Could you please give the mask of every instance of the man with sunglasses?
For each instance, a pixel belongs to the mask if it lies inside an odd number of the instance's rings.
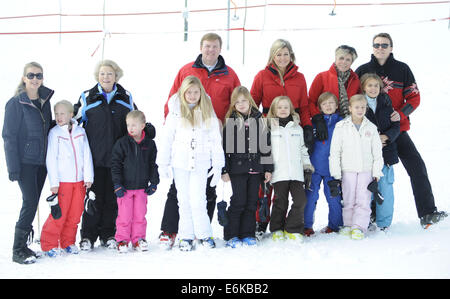
[[[373,37],[373,53],[371,57],[371,61],[358,67],[355,71],[359,77],[366,73],[375,73],[380,76],[384,84],[383,91],[388,94],[391,99],[394,111],[391,116],[391,121],[400,121],[400,125],[401,133],[396,140],[398,155],[410,178],[416,206],[421,225],[426,228],[447,216],[447,212],[437,211],[431,186],[428,176],[425,164],[413,142],[407,132],[410,128],[410,115],[420,105],[420,94],[413,74],[408,65],[395,59],[392,53],[393,47],[393,42],[391,36],[387,33],[379,33]]]

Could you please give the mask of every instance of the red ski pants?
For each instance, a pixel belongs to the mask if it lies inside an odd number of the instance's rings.
[[[48,251],[53,248],[59,248],[57,247],[65,248],[75,243],[78,226],[82,214],[84,209],[84,199],[86,190],[83,181],[75,183],[67,183],[61,182],[58,191],[58,202],[60,206],[62,214],[61,218],[55,220],[50,214],[43,227],[41,235],[41,247],[43,251]]]

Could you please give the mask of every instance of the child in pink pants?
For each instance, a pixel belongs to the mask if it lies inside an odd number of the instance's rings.
[[[128,135],[121,138],[115,143],[112,153],[111,168],[111,173],[118,205],[118,215],[116,219],[116,231],[115,238],[118,243],[117,249],[121,252],[127,252],[130,241],[136,251],[148,251],[148,245],[146,239],[146,234],[147,222],[145,217],[147,212],[147,196],[153,194],[156,190],[159,180],[158,167],[155,162],[157,151],[156,145],[153,139],[154,135],[153,126],[146,124],[145,115],[141,111],[135,110],[128,113],[126,119]]]
[[[376,126],[365,117],[367,106],[367,101],[364,95],[353,95],[349,101],[349,107],[350,115],[336,124],[331,143],[329,160],[331,176],[336,180],[342,180],[342,188],[343,208],[342,213],[344,226],[339,232],[344,235],[351,235],[352,239],[358,240],[363,238],[369,224],[371,211],[370,205],[371,199],[371,192],[366,188],[374,179],[378,180],[383,175],[382,170],[384,163],[382,155],[382,143]]]

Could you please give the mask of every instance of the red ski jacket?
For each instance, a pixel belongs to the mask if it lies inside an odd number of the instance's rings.
[[[223,122],[229,107],[231,95],[235,87],[240,86],[240,82],[238,76],[232,68],[226,65],[222,56],[219,56],[216,67],[209,73],[208,69],[202,64],[201,53],[195,61],[187,64],[180,69],[175,79],[164,108],[164,115],[167,116],[168,110],[168,102],[171,96],[177,92],[185,78],[190,75],[196,76],[201,81],[206,93],[210,96],[216,116]]]
[[[273,100],[276,96],[289,96],[296,111],[300,116],[301,126],[312,125],[311,121],[310,112],[308,107],[307,86],[304,75],[298,71],[298,66],[292,63],[286,67],[286,72],[283,77],[284,85],[281,81],[278,72],[272,64],[259,72],[255,77],[250,91],[253,98],[258,107],[262,104],[264,114],[267,114]]]
[[[309,106],[310,112],[312,117],[320,113],[320,111],[317,103],[320,95],[324,92],[332,92],[339,100],[339,87],[338,83],[337,72],[335,68],[335,64],[333,63],[329,70],[320,73],[316,76],[311,85],[309,92]],[[346,87],[348,99],[349,99],[354,95],[360,93],[360,82],[357,74],[350,69],[350,74],[349,78],[346,83]]]

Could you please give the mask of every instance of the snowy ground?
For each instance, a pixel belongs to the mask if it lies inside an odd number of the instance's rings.
[[[292,244],[275,244],[266,239],[256,248],[228,249],[223,246],[221,226],[213,219],[214,234],[218,245],[216,249],[189,252],[165,251],[156,246],[169,181],[163,181],[149,201],[147,238],[151,243],[149,252],[121,254],[96,247],[94,252],[54,259],[42,258],[36,264],[25,266],[10,262],[14,227],[21,205],[21,195],[17,184],[8,181],[3,149],[0,153],[2,204],[0,212],[0,278],[295,278],[450,278],[450,218],[426,231],[420,227],[408,177],[401,164],[395,166],[395,211],[393,223],[388,233],[375,233],[358,242],[336,235],[318,235],[299,246]],[[411,136],[427,164],[437,207],[450,212],[450,197],[447,192],[450,143],[448,136],[450,125],[446,118],[450,112],[449,93],[450,45],[448,20],[438,20],[448,17],[449,3],[429,5],[407,5],[337,6],[336,16],[330,16],[331,6],[272,6],[248,9],[245,28],[266,30],[245,32],[245,60],[243,64],[242,31],[231,31],[229,51],[226,31],[218,31],[224,41],[222,53],[227,63],[235,69],[244,85],[249,88],[256,73],[265,66],[271,43],[278,38],[286,38],[292,43],[300,69],[305,75],[309,86],[316,74],[329,68],[334,59],[334,49],[341,44],[354,45],[359,55],[352,68],[368,61],[371,53],[371,37],[378,32],[389,32],[394,40],[394,54],[397,59],[407,62],[414,72],[422,97],[422,103],[412,115]],[[189,13],[189,42],[183,42],[183,20],[180,14],[106,17],[105,27],[110,32],[123,32],[136,34],[113,34],[106,38],[104,57],[116,60],[126,73],[119,83],[132,92],[137,105],[160,132],[164,104],[176,73],[181,66],[195,58],[199,52],[199,41],[205,30],[226,28],[226,11]],[[95,63],[101,59],[102,46],[95,52],[103,37],[101,33],[85,34],[47,35],[0,35],[1,44],[0,53],[1,61],[0,88],[3,92],[3,102],[0,106],[0,120],[3,124],[4,103],[13,95],[25,63],[34,60],[44,65],[45,85],[56,90],[52,102],[65,99],[75,102],[82,91],[92,87],[95,83],[92,73]],[[39,1],[17,0],[0,3],[1,17],[30,15],[60,12],[74,14],[101,13],[104,1]],[[174,11],[183,9],[184,1],[127,1],[126,8],[121,1],[107,1],[106,13]],[[60,31],[60,17],[42,17],[21,19],[0,19],[0,32],[43,31]],[[61,27],[62,31],[103,29],[101,17],[70,17],[62,18]],[[327,207],[325,199],[321,196],[316,213],[315,229],[319,230],[327,224]],[[226,1],[190,1],[191,9],[226,8]],[[46,184],[41,200],[39,217],[41,227],[50,211],[43,199],[51,193]],[[243,28],[244,10],[238,9],[239,20],[231,22],[231,28]],[[315,1],[282,1],[282,3],[315,3]],[[264,4],[265,1],[247,1],[249,5]],[[225,186],[225,198],[229,197],[229,186]],[[233,1],[240,7],[246,1]],[[217,192],[220,200],[222,193],[220,185]],[[439,21],[424,22],[433,18]],[[372,1],[376,3],[397,1]],[[361,2],[348,0],[344,3]]]

